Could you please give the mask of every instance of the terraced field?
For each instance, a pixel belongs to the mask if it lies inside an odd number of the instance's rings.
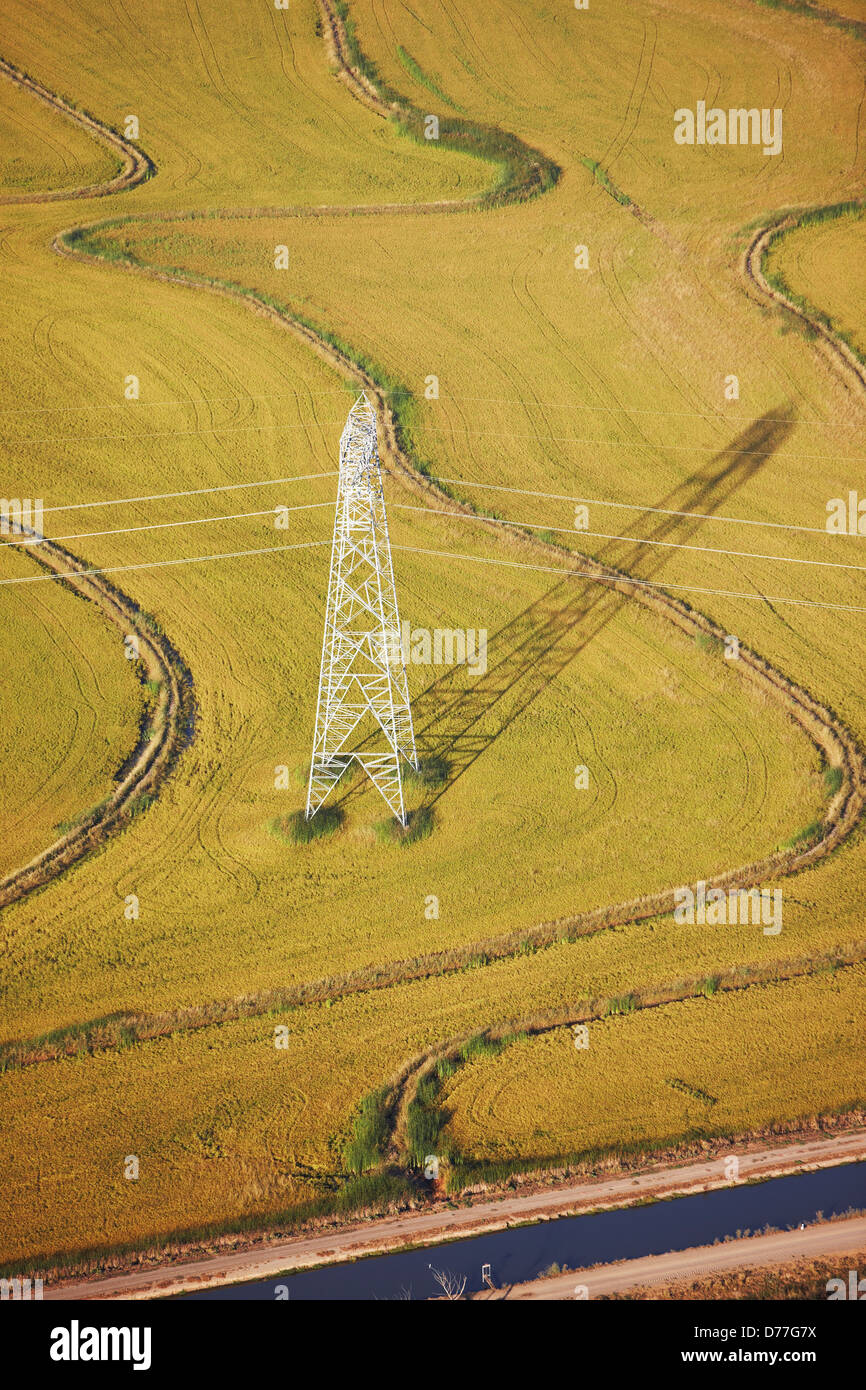
[[[466,1160],[550,1165],[693,1141],[698,1130],[737,1134],[862,1105],[864,618],[863,538],[826,533],[826,503],[863,484],[861,294],[849,290],[864,220],[857,213],[781,231],[763,258],[759,236],[797,210],[862,199],[862,42],[856,28],[750,3],[708,7],[685,0],[572,13],[493,0],[476,10],[320,4],[154,7],[140,24],[107,2],[38,10],[12,0],[1,23],[0,122],[25,132],[0,168],[4,377],[0,395],[4,496],[45,497],[46,533],[96,577],[55,579],[19,545],[0,549],[0,626],[10,655],[0,690],[0,872],[10,873],[86,821],[70,857],[0,886],[2,908],[4,1259],[46,1265],[127,1247],[404,1200],[419,1191],[418,1156],[440,1138]],[[401,612],[415,627],[487,629],[487,670],[409,666],[418,748],[448,769],[444,785],[411,792],[432,814],[432,834],[411,844],[388,843],[378,794],[357,780],[341,791],[346,820],[339,834],[302,846],[285,834],[310,754],[339,433],[360,387],[376,402]],[[701,100],[784,110],[785,154],[676,146],[672,111]],[[682,926],[673,920],[673,888],[699,879],[783,889],[784,925]],[[584,1019],[594,1031],[589,1055],[561,1027]],[[142,640],[142,662],[125,661],[124,628]],[[736,1067],[749,1083],[725,1102]]]

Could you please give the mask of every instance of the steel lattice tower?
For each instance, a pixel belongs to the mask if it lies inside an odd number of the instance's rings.
[[[305,818],[312,818],[354,757],[366,771],[401,824],[406,824],[402,784],[401,758],[418,768],[406,675],[402,659],[400,627],[377,445],[376,415],[365,394],[361,395],[350,412],[341,437],[339,480],[317,706],[316,725]],[[347,744],[361,724],[366,732],[359,748],[348,752]]]

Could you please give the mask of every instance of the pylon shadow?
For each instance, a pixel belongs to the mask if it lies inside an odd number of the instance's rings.
[[[417,752],[422,764],[435,764],[443,773],[435,785],[421,788],[421,807],[431,807],[567,667],[612,620],[627,601],[626,595],[607,584],[572,571],[490,637],[487,651],[501,654],[483,675],[473,679],[465,665],[452,667],[412,701]],[[739,489],[751,480],[792,432],[795,408],[787,403],[779,412],[760,416],[726,448],[669,492],[628,528],[632,540],[608,542],[596,559],[630,577],[648,582],[660,574],[674,551],[659,544],[676,536],[677,545],[687,544],[704,526],[704,519],[719,511]],[[363,794],[367,786],[355,783],[347,787],[338,801],[343,805]]]

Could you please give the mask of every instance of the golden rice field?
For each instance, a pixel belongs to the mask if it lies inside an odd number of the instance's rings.
[[[516,1042],[497,1058],[483,1058],[467,1063],[443,1089],[442,1102],[449,1114],[446,1137],[465,1161],[539,1160],[565,1152],[616,1150],[626,1131],[636,1146],[663,1147],[685,1135],[699,1139],[787,1122],[822,1112],[826,1105],[828,1068],[833,1071],[840,1106],[854,1106],[862,1096],[862,1061],[853,1042],[864,1038],[864,974],[862,966],[780,985],[758,985],[743,994],[694,999],[624,1017],[610,1017],[589,1026],[588,1047],[576,1048],[574,1032],[566,1028]],[[778,1104],[793,1071],[798,1078],[796,1099],[786,1108]],[[760,1038],[760,1064],[751,1051]],[[778,994],[784,991],[787,1006],[779,1008]]]
[[[402,1061],[444,1036],[469,1034],[491,1020],[491,989],[495,990],[496,1017],[523,1018],[525,1010],[583,994],[565,947],[552,951],[544,981],[526,960],[460,975],[457,982],[435,980],[280,1016],[290,1028],[288,1049],[274,1047],[275,1016],[162,1039],[148,1046],[146,1069],[134,1048],[6,1074],[7,1104],[19,1118],[14,1135],[4,1128],[0,1148],[8,1180],[1,1199],[8,1260],[26,1258],[34,1250],[61,1257],[81,1250],[140,1242],[153,1231],[167,1237],[213,1225],[215,1210],[227,1225],[275,1215],[290,1224],[293,1209],[338,1192],[345,1183],[345,1152],[357,1097],[375,1089]],[[493,1061],[467,1063],[442,1098],[451,1115],[446,1135],[466,1160],[551,1159],[603,1153],[791,1121],[862,1100],[862,1075],[852,1037],[862,1046],[862,966],[837,973],[662,1007],[590,1024],[589,1051],[576,1052],[569,1028],[513,1045]],[[718,1101],[712,1107],[667,1085],[668,1076],[705,1090]],[[129,1154],[139,1159],[138,1182],[125,1181],[122,1167]]]
[[[9,0],[0,19],[0,56],[118,133],[132,113],[155,174],[121,194],[45,202],[2,199],[92,185],[116,174],[118,158],[58,112],[0,76],[0,495],[44,497],[47,531],[153,615],[192,673],[196,730],[153,804],[68,873],[2,911],[3,1046],[181,1010],[165,1037],[93,1041],[94,1054],[6,1069],[0,1080],[4,1190],[2,1260],[47,1260],[251,1220],[288,1222],[311,1202],[351,1195],[345,1150],[362,1102],[413,1060],[484,1028],[724,971],[842,953],[862,937],[863,828],[797,875],[766,880],[784,891],[784,929],[680,927],[664,914],[567,940],[569,918],[759,861],[818,832],[840,784],[785,704],[681,625],[597,583],[562,576],[571,552],[594,557],[689,604],[810,693],[865,743],[863,539],[825,534],[826,501],[863,485],[863,396],[812,339],[745,292],[738,262],[752,229],[782,211],[862,197],[862,41],[822,19],[740,1],[725,6],[680,0],[582,12],[490,0],[457,17],[445,3],[391,12],[374,0],[349,0],[352,34],[386,90],[441,118],[442,144],[413,138],[360,101],[328,48],[319,3],[155,6],[133,20],[105,0],[40,7]],[[560,1030],[466,1067],[454,1079],[451,1136],[464,1155],[529,1160],[636,1143],[671,1145],[706,1124],[733,1134],[863,1102],[861,967],[600,1019],[585,1054]],[[352,784],[341,831],[305,846],[278,832],[301,803],[311,746],[340,430],[359,387],[335,366],[328,341],[371,374],[398,409],[409,463],[444,481],[437,495],[389,457],[386,491],[401,614],[415,628],[487,629],[487,671],[409,665],[418,748],[450,766],[428,837],[403,846],[381,840],[386,809],[374,790]],[[0,874],[18,867],[109,794],[138,737],[145,694],[115,629],[13,546],[0,548]],[[766,267],[860,343],[862,218],[805,225],[775,242]],[[560,167],[557,184],[531,200],[451,211],[497,186],[497,163],[447,145],[462,120],[510,132]],[[785,155],[674,145],[672,111],[704,97],[721,105],[783,108]],[[265,1012],[267,992],[378,969],[389,987],[281,1012]],[[558,945],[485,964],[483,942],[561,921]],[[476,967],[405,984],[401,963],[478,944]],[[260,999],[257,1016],[196,1028],[228,1001]],[[670,1074],[715,1096],[711,1115],[664,1079]],[[513,525],[490,529],[460,507],[464,501]],[[272,317],[214,289],[252,290]],[[321,336],[323,352],[289,330],[294,319]],[[123,1179],[126,1155],[140,1157],[139,1182]],[[288,532],[274,527],[275,507],[290,507]],[[619,202],[583,160],[599,162]]]

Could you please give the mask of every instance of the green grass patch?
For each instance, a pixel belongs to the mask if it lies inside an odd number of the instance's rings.
[[[818,19],[856,39],[866,39],[866,22],[838,14],[831,9],[825,9],[809,0],[754,0],[761,7],[784,11],[798,16]]]
[[[598,184],[621,205],[627,207],[631,206],[631,199],[615,185],[606,171],[598,162],[588,157],[581,157],[580,161],[592,174]]]
[[[285,843],[308,844],[336,833],[342,826],[345,814],[339,806],[322,806],[310,820],[306,819],[304,811],[299,810],[284,816],[273,818],[268,824],[269,831]]]
[[[841,768],[828,766],[824,768],[823,775],[824,784],[826,795],[830,798],[834,797],[841,787],[843,780],[843,773]]]
[[[80,827],[95,817],[101,815],[111,800],[107,798],[95,806],[75,817],[57,824],[55,828],[59,834],[64,835]]]
[[[822,822],[814,821],[797,832],[789,839],[783,842],[780,848],[784,850],[788,849],[801,848],[816,841],[821,835],[823,828]]]
[[[713,634],[698,632],[694,633],[694,641],[697,648],[701,651],[709,655],[716,655],[721,654],[724,648],[724,644],[720,638]]]
[[[425,74],[417,62],[402,46],[398,44],[396,52],[400,62],[407,74],[416,82],[427,89],[441,102],[450,108],[456,110],[460,109],[439,87],[432,78]]]
[[[689,1097],[700,1101],[711,1106],[718,1103],[717,1098],[698,1087],[677,1077],[665,1078],[666,1084],[676,1091]]]
[[[414,1099],[409,1104],[407,1118],[409,1150],[411,1159],[417,1167],[423,1167],[427,1156],[433,1154],[440,1158],[447,1158],[448,1154],[442,1144],[441,1135],[450,1113],[441,1106],[439,1097],[440,1087],[439,1078],[434,1074],[420,1080]]]
[[[375,824],[374,829],[378,842],[386,844],[398,844],[405,846],[426,838],[432,833],[434,826],[434,814],[432,808],[424,807],[408,812],[406,826],[401,825],[395,816]]]
[[[433,757],[419,760],[419,765],[417,769],[410,766],[405,770],[404,779],[406,786],[420,786],[426,788],[432,788],[441,787],[447,784],[452,770],[450,762],[445,757]]]
[[[635,1011],[636,1005],[636,1000],[634,994],[629,994],[618,998],[613,998],[609,1000],[605,1009],[604,1017],[608,1017],[629,1014]]]
[[[343,1155],[344,1166],[348,1173],[358,1175],[383,1163],[390,1132],[389,1117],[389,1094],[387,1087],[364,1096],[354,1123],[352,1135],[345,1147]]]

